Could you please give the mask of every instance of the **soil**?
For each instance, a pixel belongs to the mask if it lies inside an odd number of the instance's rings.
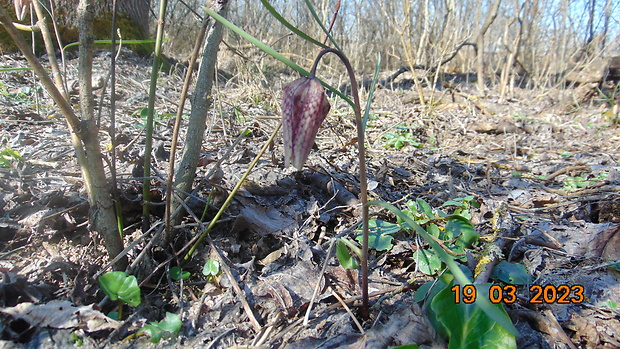
[[[269,147],[209,237],[182,268],[191,273],[187,280],[173,281],[169,272],[185,254],[177,253],[206,226],[187,213],[174,229],[174,240],[167,246],[152,235],[161,228],[172,126],[183,79],[183,67],[161,75],[158,91],[153,163],[151,231],[141,231],[142,161],[144,144],[140,111],[147,106],[150,63],[124,50],[117,62],[117,169],[128,258],[141,288],[142,302],[138,307],[125,306],[120,323],[101,316],[117,309],[118,303],[105,298],[96,278],[111,269],[99,236],[88,228],[88,203],[66,123],[45,91],[35,84],[29,71],[0,72],[0,151],[4,151],[0,171],[0,312],[1,348],[64,348],[81,343],[82,347],[285,348],[383,348],[415,343],[424,348],[446,348],[448,343],[432,329],[422,303],[414,300],[414,292],[437,275],[424,275],[412,254],[426,245],[409,231],[394,232],[391,249],[371,250],[370,261],[371,317],[364,322],[359,313],[359,271],[342,268],[330,247],[339,235],[353,240],[360,215],[356,133],[351,108],[339,98],[331,98],[332,109],[317,138],[315,146],[303,171],[284,168],[281,136]],[[497,246],[496,260],[521,264],[532,276],[532,283],[560,293],[560,284],[583,290],[584,300],[565,304],[556,299],[536,304],[527,285],[517,286],[518,301],[504,306],[519,332],[518,348],[620,348],[620,290],[618,264],[620,257],[620,134],[609,106],[598,94],[586,101],[575,101],[573,88],[515,88],[511,98],[501,100],[496,87],[479,99],[473,82],[461,81],[423,90],[424,104],[406,76],[401,76],[396,88],[380,85],[375,94],[366,131],[370,197],[404,208],[407,201],[420,198],[437,208],[450,199],[472,196],[481,206],[471,209],[471,221],[482,238],[469,251],[472,269],[489,244]],[[207,125],[195,188],[187,207],[208,223],[278,124],[281,87],[296,76],[279,73],[251,80],[244,73],[222,74],[214,94],[215,103]],[[184,324],[178,335],[155,344],[135,333],[146,324],[162,320],[168,312],[178,315]],[[94,92],[103,130],[109,128],[109,96],[102,87]],[[110,55],[102,50],[95,55],[95,81],[106,81]],[[73,100],[77,100],[76,60],[70,57],[66,69]],[[1,68],[28,66],[20,55],[0,56]],[[221,273],[207,278],[201,272],[208,259],[220,260]],[[374,205],[371,217],[396,223],[394,216]],[[63,324],[43,318],[53,314],[72,319]],[[386,132],[402,136],[400,144],[387,142]],[[101,132],[102,146],[109,157],[108,132]],[[312,309],[307,327],[302,322],[312,299]],[[7,150],[17,151],[22,160],[12,157]],[[365,333],[361,333],[353,318],[359,321]],[[495,277],[487,281],[505,286]],[[33,308],[47,315],[34,315]]]

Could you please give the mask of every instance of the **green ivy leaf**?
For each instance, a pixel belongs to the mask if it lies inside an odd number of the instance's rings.
[[[378,251],[387,250],[391,249],[393,246],[392,242],[393,238],[390,234],[398,233],[401,229],[399,225],[376,219],[370,219],[369,222],[369,248],[372,248]],[[360,233],[356,235],[356,240],[361,244],[363,240],[362,234]]]
[[[441,261],[439,257],[431,250],[427,250],[419,249],[413,253],[413,258],[421,271],[428,275],[435,275],[441,268]]]
[[[214,259],[209,259],[205,264],[202,271],[203,275],[208,276],[217,276],[220,272],[220,265],[218,261]]]
[[[124,302],[132,306],[137,306],[141,303],[140,296],[140,289],[138,286],[135,276],[128,276],[125,272],[119,271],[105,273],[98,279],[100,286],[109,297],[113,300],[119,299]]]
[[[446,233],[450,238],[454,238],[458,237],[457,242],[463,247],[468,247],[477,241],[480,236],[476,231],[473,225],[470,220],[462,216],[456,215],[452,215],[447,221],[445,229]]]
[[[435,216],[433,212],[432,208],[426,201],[421,198],[417,198],[416,201],[420,209],[429,219],[433,219]]]
[[[191,273],[187,271],[183,271],[179,266],[175,266],[171,268],[170,269],[170,276],[174,281],[178,281],[182,279],[186,280],[190,277]]]
[[[463,302],[455,303],[455,295],[451,289],[454,283],[451,283],[437,294],[431,302],[431,311],[429,316],[433,316],[441,327],[437,332],[446,334],[449,338],[449,349],[458,348],[485,348],[489,349],[494,348],[516,348],[516,341],[515,336],[511,334],[503,327],[498,323],[494,321],[482,310],[478,304],[478,300],[483,297],[488,297],[488,291],[491,284],[476,284],[477,298],[476,302],[469,304]],[[494,304],[493,307],[507,316],[506,312],[501,304]]]
[[[167,338],[178,334],[182,326],[182,323],[178,315],[168,312],[167,312],[165,317],[162,321],[156,322],[151,322],[150,324],[146,325],[139,330],[137,334],[145,334],[150,336],[149,341],[153,343],[158,343],[165,334]]]
[[[527,285],[532,283],[532,277],[526,269],[522,264],[516,264],[505,261],[502,261],[493,268],[491,276],[493,278],[501,281],[507,283],[515,285]]]
[[[336,253],[341,265],[345,268],[350,269],[356,269],[360,267],[356,260],[352,258],[346,245],[342,239],[339,239],[337,243],[336,249]]]

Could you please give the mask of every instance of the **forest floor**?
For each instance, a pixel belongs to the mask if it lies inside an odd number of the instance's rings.
[[[360,318],[358,270],[345,270],[329,247],[338,234],[354,242],[360,210],[356,134],[351,108],[340,99],[332,98],[332,108],[303,172],[284,167],[281,136],[259,162],[211,235],[211,244],[203,243],[183,269],[191,274],[185,281],[173,281],[168,270],[179,262],[173,255],[205,227],[187,215],[175,229],[174,242],[168,246],[148,245],[154,231],[161,227],[163,205],[153,205],[152,232],[141,232],[141,162],[144,146],[142,108],[146,108],[150,64],[124,51],[118,62],[117,94],[118,172],[126,239],[130,263],[143,256],[131,272],[140,282],[143,303],[136,307],[126,306],[120,323],[101,316],[115,310],[117,303],[107,300],[95,277],[111,269],[99,236],[88,228],[88,203],[65,121],[46,93],[33,85],[30,71],[0,72],[0,270],[0,348],[82,347],[285,348],[384,348],[416,343],[425,348],[440,348],[448,345],[432,328],[416,290],[436,277],[437,268],[417,264],[413,253],[428,246],[410,231],[398,229],[382,235],[384,245],[370,252],[371,315],[366,322]],[[484,99],[476,97],[475,83],[459,83],[448,89],[424,89],[425,99],[434,101],[423,106],[415,89],[377,88],[366,132],[370,197],[405,208],[422,199],[436,210],[449,200],[466,198],[471,221],[482,238],[467,252],[470,268],[485,257],[490,244],[497,246],[495,259],[525,266],[533,284],[547,290],[540,304],[528,284],[517,286],[518,300],[504,305],[519,333],[518,348],[620,348],[620,271],[620,132],[599,96],[581,105],[573,105],[573,89],[516,90],[503,102],[493,89]],[[278,124],[281,87],[296,77],[283,74],[245,81],[240,75],[219,82],[202,149],[194,197],[187,204],[199,218],[209,198],[205,221],[209,221]],[[158,92],[152,186],[153,200],[161,202],[167,171],[173,120],[184,74],[176,72],[161,75]],[[147,324],[162,320],[168,312],[177,314],[184,323],[179,335],[152,345],[145,336],[129,336]],[[98,52],[95,58],[95,82],[104,80],[109,64],[108,53]],[[100,101],[101,88],[95,97],[104,131],[109,123],[109,96]],[[200,272],[208,259],[220,260],[222,273],[208,278]],[[1,68],[27,67],[20,55],[0,57]],[[67,64],[73,98],[77,99],[75,59]],[[371,218],[396,223],[394,216],[374,205]],[[310,299],[314,300],[308,326],[302,324]],[[500,274],[496,273],[487,281],[505,287]],[[107,133],[101,132],[103,148],[110,142]],[[358,319],[366,333],[362,334],[352,318]],[[345,301],[354,313],[346,313]]]

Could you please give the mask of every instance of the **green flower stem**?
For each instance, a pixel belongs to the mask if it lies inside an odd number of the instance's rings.
[[[330,40],[334,46],[338,51],[342,52],[341,48],[340,48],[328,29],[324,26],[322,22],[318,16],[312,4],[309,0],[305,0],[305,2],[313,17]]]
[[[277,59],[299,73],[304,76],[309,76],[310,73],[269,46],[263,43],[224,18],[209,8],[203,7],[203,10],[210,16],[221,23],[225,26],[268,54]],[[355,104],[346,96],[341,92],[332,86],[319,79],[322,85],[332,92],[337,95],[348,103],[355,109]]]
[[[367,195],[367,187],[364,133],[361,112],[361,107],[356,79],[351,64],[345,55],[337,49],[329,48],[321,51],[315,61],[311,71],[314,75],[319,60],[327,53],[334,53],[339,57],[345,66],[349,75],[351,86],[351,90],[354,100],[355,106],[353,107],[356,120],[358,143],[359,169],[360,175],[360,198],[362,205],[362,236],[363,234],[361,267],[362,271],[362,317],[367,320],[369,307],[368,302],[368,240],[369,230],[368,223],[369,209],[366,204],[368,200]]]

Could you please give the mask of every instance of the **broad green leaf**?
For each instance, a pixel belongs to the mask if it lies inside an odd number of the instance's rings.
[[[430,205],[423,199],[421,198],[417,198],[416,201],[420,209],[429,219],[433,219],[434,218],[434,214],[432,209]]]
[[[398,233],[401,229],[399,225],[376,219],[370,219],[369,222],[369,248],[372,248],[378,251],[391,249],[393,246],[391,242],[393,238],[390,234]],[[363,239],[362,234],[360,233],[356,236],[356,240],[361,244]]]
[[[443,235],[441,231],[437,225],[433,223],[432,223],[428,225],[427,231],[429,234],[438,238],[442,238],[441,234],[442,235]]]
[[[252,36],[221,16],[211,9],[207,7],[202,7],[207,14],[240,36],[268,54],[282,62],[292,69],[307,77],[310,73],[293,62],[272,48]],[[321,80],[321,84],[344,100],[355,109],[353,101],[337,89]]]
[[[146,334],[150,336],[149,341],[153,343],[158,343],[165,334],[167,338],[178,334],[182,326],[182,323],[178,315],[168,312],[167,311],[166,316],[162,321],[156,322],[152,322],[148,325],[146,325],[139,330],[137,334]]]
[[[136,306],[140,304],[140,289],[137,284],[136,276],[128,276],[125,272],[119,271],[109,272],[103,275],[98,279],[100,286],[109,297],[113,300],[119,299],[124,302],[132,306]]]
[[[360,267],[356,260],[352,258],[346,245],[343,239],[339,239],[337,243],[336,250],[337,256],[339,260],[341,265],[345,268],[350,269],[356,269]]]
[[[458,237],[458,241],[460,245],[464,247],[468,247],[477,241],[480,236],[476,231],[473,225],[470,220],[464,217],[457,215],[453,215],[449,217],[449,218],[445,228],[446,233],[452,238]]]
[[[123,283],[121,288],[118,292],[118,298],[128,304],[132,306],[138,306],[141,302],[140,296],[141,294],[140,289],[138,286],[136,277],[132,275],[126,278]]]
[[[148,335],[150,337],[149,341],[153,343],[158,343],[161,339],[163,335],[163,331],[158,327],[156,325],[150,324],[146,325],[139,330],[138,333],[141,334],[143,333]]]
[[[400,218],[415,230],[432,247],[434,251],[447,266],[459,285],[464,285],[471,284],[470,280],[463,272],[458,265],[439,245],[436,241],[434,241],[424,229],[403,212],[391,204],[381,201],[374,200],[367,203],[368,206],[377,205],[389,210]],[[502,312],[487,299],[482,298],[478,298],[477,303],[489,317],[498,323],[511,334],[516,336],[518,332],[505,312]]]
[[[220,265],[218,261],[214,259],[209,259],[205,264],[202,271],[203,275],[208,276],[217,276],[220,272]]]
[[[418,302],[423,301],[427,299],[432,300],[437,293],[446,287],[446,283],[439,279],[435,280],[426,282],[421,286],[416,291],[414,295],[414,300]],[[430,304],[430,302],[427,303]]]
[[[166,316],[163,320],[158,323],[159,327],[160,328],[165,331],[173,334],[177,334],[181,328],[182,326],[182,321],[181,321],[179,316],[173,313],[168,312],[167,311]]]
[[[476,302],[468,304],[461,301],[458,305],[455,301],[455,295],[451,289],[454,284],[450,284],[436,295],[431,304],[432,314],[443,327],[440,332],[447,333],[449,338],[449,349],[464,348],[491,348],[505,349],[516,348],[516,340],[514,335],[510,333],[503,327],[486,314],[479,306],[480,299],[488,299],[488,290],[491,284],[475,284],[477,293]],[[501,304],[495,304],[491,306],[506,316],[506,312]]]
[[[464,202],[460,201],[457,201],[456,199],[454,200],[449,200],[443,203],[441,206],[455,206],[463,208],[466,208],[467,206]]]
[[[413,257],[419,269],[424,273],[428,275],[435,275],[441,268],[441,259],[430,250],[426,250],[420,249],[414,252]]]
[[[418,345],[414,344],[406,344],[408,345],[403,345],[392,348],[393,349],[418,349],[419,347]]]
[[[170,276],[172,280],[177,281],[182,280],[180,279],[187,280],[190,276],[191,275],[189,271],[183,271],[179,266],[175,266],[171,268],[170,269]]]
[[[501,281],[507,283],[515,285],[527,285],[532,283],[532,277],[526,269],[522,264],[516,264],[505,261],[502,261],[493,268],[491,276],[493,278]]]

